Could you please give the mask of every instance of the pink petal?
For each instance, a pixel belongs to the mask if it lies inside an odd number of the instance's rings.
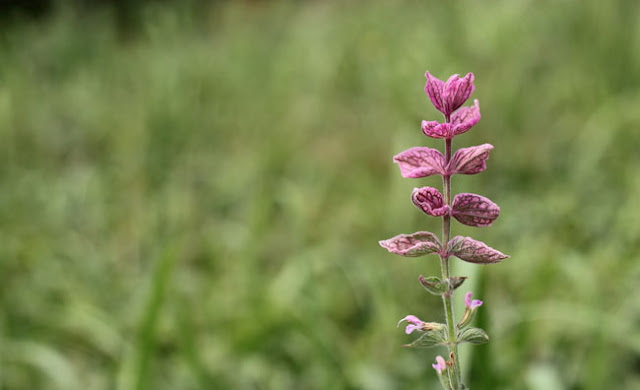
[[[441,112],[445,113],[445,105],[446,103],[444,99],[443,94],[445,83],[437,78],[433,76],[427,71],[425,74],[427,81],[424,88],[425,92],[429,97],[431,101],[435,108]]]
[[[454,134],[454,126],[450,123],[440,123],[436,121],[426,121],[422,120],[422,130],[424,134],[432,138],[438,139],[442,139],[444,138],[449,139],[453,138]]]
[[[470,307],[471,304],[472,292],[470,291],[466,293],[465,296],[464,301],[465,299],[465,305],[466,307]]]
[[[449,115],[459,108],[469,97],[475,89],[473,82],[474,81],[474,77],[473,73],[469,73],[462,78],[458,77],[457,74],[450,77],[445,84],[442,95],[445,102],[445,111],[442,112],[447,116]]]
[[[390,252],[403,256],[410,257],[417,257],[440,251],[441,247],[439,240],[433,233],[423,231],[410,234],[402,234],[386,240],[379,241],[379,244]]]
[[[479,227],[490,226],[494,220],[498,218],[500,211],[499,206],[487,198],[479,195],[468,193],[463,193],[456,195],[452,203],[452,216],[465,225]]]
[[[444,202],[443,195],[436,189],[432,187],[423,187],[421,188],[415,188],[412,193],[412,200],[414,204],[426,214],[437,217],[448,214],[449,208]]]
[[[477,124],[481,117],[480,113],[479,104],[478,100],[476,99],[473,106],[463,107],[458,110],[451,115],[451,123],[453,126],[453,134],[458,135],[463,133],[467,131],[476,124]]]
[[[417,316],[413,315],[408,315],[402,319],[398,322],[397,326],[399,326],[399,324],[405,321],[415,325],[418,325],[423,323]]]
[[[468,262],[482,264],[486,264],[499,262],[504,259],[510,257],[488,246],[482,242],[473,239],[469,237],[456,236],[449,241],[447,248],[448,253]]]
[[[436,363],[431,365],[436,370],[438,374],[441,374],[443,370],[445,370],[447,366],[446,367],[446,363],[443,357],[439,356],[437,356],[436,359]]]
[[[490,144],[482,144],[482,145],[465,148],[462,148],[455,152],[447,168],[447,172],[450,174],[476,174],[485,170],[486,168],[486,161],[489,157],[489,153],[494,147]]]
[[[418,178],[427,177],[436,174],[444,174],[445,170],[444,168],[445,162],[444,156],[438,150],[426,147],[413,147],[396,155],[393,159],[399,166],[403,177],[412,178]]]
[[[465,306],[468,308],[472,310],[482,305],[484,303],[480,300],[476,300],[478,299],[472,300],[472,293],[470,290],[465,296]]]
[[[411,334],[413,331],[418,330],[421,328],[420,326],[411,324],[408,324],[405,328],[405,333],[407,334]]]

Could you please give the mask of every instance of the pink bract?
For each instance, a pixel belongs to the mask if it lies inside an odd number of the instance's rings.
[[[441,245],[437,237],[432,233],[423,231],[410,234],[401,234],[387,240],[379,241],[379,244],[390,252],[407,257],[417,257],[436,252],[441,251]]]
[[[499,206],[487,198],[476,194],[468,193],[462,193],[455,196],[452,206],[452,216],[462,223],[469,226],[481,227],[490,226],[498,217],[500,213]]]
[[[442,123],[435,121],[424,121],[423,119],[421,126],[423,133],[428,136],[432,138],[439,139],[450,139],[454,137],[453,125],[450,123]]]
[[[453,75],[445,82],[444,82],[433,76],[427,71],[424,76],[428,79],[425,86],[425,92],[429,97],[435,108],[444,114],[447,118],[466,101],[475,89],[474,82],[474,75],[470,73],[460,78],[458,74]]]
[[[443,195],[436,189],[432,187],[423,187],[421,188],[414,188],[412,195],[412,201],[418,208],[428,215],[439,217],[448,214],[450,209],[444,202]]]
[[[447,252],[451,255],[455,256],[465,261],[473,263],[482,264],[496,263],[510,257],[490,247],[481,241],[475,240],[469,237],[455,236],[449,242],[447,246]]]
[[[451,123],[453,126],[453,136],[462,134],[467,131],[472,127],[477,124],[481,117],[480,112],[479,103],[477,99],[476,99],[473,106],[463,107],[458,110],[451,115]]]
[[[451,139],[467,131],[476,124],[477,124],[480,119],[479,105],[478,100],[474,100],[474,106],[467,107],[463,107],[456,111],[451,116],[451,123],[442,123],[435,121],[427,121],[423,120],[421,124],[421,128],[424,134],[432,138],[439,139]]]
[[[435,149],[424,147],[413,147],[396,155],[393,159],[399,166],[403,177],[412,178],[419,178],[426,177],[437,174],[443,174],[445,170],[445,159],[441,152]]]
[[[456,151],[452,157],[447,167],[448,174],[476,174],[486,170],[486,162],[489,157],[489,153],[494,147],[490,144],[486,143],[481,145],[466,148],[462,148]]]

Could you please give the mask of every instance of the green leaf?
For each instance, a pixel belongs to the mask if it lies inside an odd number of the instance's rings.
[[[468,277],[453,277],[449,278],[449,283],[447,281],[442,281],[440,278],[433,276],[425,278],[420,274],[419,280],[423,287],[429,292],[434,295],[442,296],[449,291],[449,284],[451,284],[451,289],[454,290],[460,286]]]
[[[409,347],[418,348],[428,348],[441,345],[446,345],[447,341],[446,326],[443,324],[439,324],[443,326],[441,326],[436,329],[431,330],[422,333],[420,337],[411,343],[403,346]]]
[[[468,277],[458,277],[454,276],[449,278],[451,285],[452,289],[454,290],[461,286],[467,278]]]
[[[444,282],[440,278],[432,276],[425,278],[420,274],[419,280],[423,287],[430,293],[434,295],[438,295],[440,296],[447,292],[448,288],[448,283]]]
[[[460,343],[483,344],[489,342],[489,337],[483,329],[473,327],[469,327],[461,331],[458,336],[458,342]]]

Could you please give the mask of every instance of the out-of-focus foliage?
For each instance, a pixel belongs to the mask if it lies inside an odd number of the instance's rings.
[[[44,20],[13,25],[0,33],[0,387],[6,389],[379,389],[438,388],[430,364],[437,351],[414,351],[398,347],[410,339],[393,325],[409,312],[428,320],[441,320],[440,302],[419,286],[417,276],[438,274],[437,258],[404,259],[385,252],[376,242],[399,233],[438,229],[438,220],[426,217],[409,202],[413,186],[439,185],[437,178],[403,180],[390,157],[411,146],[440,144],[421,135],[420,120],[439,118],[422,91],[426,69],[442,79],[453,73],[474,72],[483,118],[472,131],[456,139],[456,148],[490,142],[495,145],[486,173],[453,178],[454,191],[482,193],[500,205],[503,213],[491,228],[478,230],[454,224],[454,234],[469,235],[513,256],[501,264],[482,267],[456,263],[454,273],[473,277],[464,285],[485,302],[475,323],[488,331],[492,342],[483,346],[463,346],[469,386],[478,389],[640,389],[639,357],[640,271],[640,9],[636,1],[392,1],[367,2],[228,3],[207,9],[153,4],[142,8],[136,37],[121,41],[108,13],[79,14],[65,7]]]

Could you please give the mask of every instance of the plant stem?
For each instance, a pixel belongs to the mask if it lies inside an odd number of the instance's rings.
[[[443,294],[443,301],[448,331],[448,347],[451,358],[453,361],[452,374],[450,377],[451,386],[453,390],[457,390],[462,387],[461,373],[459,359],[456,336],[456,325],[454,317],[453,304],[453,290],[450,281],[447,293]],[[444,200],[446,205],[451,205],[451,178],[448,174],[443,176],[443,184]],[[443,216],[442,235],[442,244],[446,247],[450,237],[450,215]],[[449,256],[446,252],[440,256],[441,260],[442,279],[449,281],[450,276],[449,261]],[[451,149],[452,139],[445,139],[445,159],[447,165],[451,158]],[[449,117],[447,117],[445,122],[449,122]]]

